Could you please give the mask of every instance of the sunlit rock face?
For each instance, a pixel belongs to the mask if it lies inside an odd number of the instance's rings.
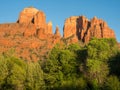
[[[109,28],[106,22],[96,17],[92,18],[94,19],[89,20],[84,16],[73,16],[65,20],[64,29],[63,34],[64,32],[63,38],[62,35],[60,33],[59,28],[57,25],[56,28],[55,33],[53,33],[52,22],[46,22],[46,16],[44,12],[37,9],[33,7],[29,7],[24,9],[20,12],[20,13],[19,17],[16,23],[2,24],[0,24],[0,53],[4,54],[5,53],[12,49],[14,49],[15,52],[18,57],[24,59],[22,60],[34,61],[43,60],[47,57],[48,53],[57,43],[61,44],[66,43],[64,44],[69,44],[78,42],[80,40],[84,42],[84,43],[88,43],[89,41],[92,37],[101,38],[115,38],[115,35],[113,30]]]
[[[0,53],[5,53],[10,50],[13,49],[14,49],[17,56],[25,60],[32,61],[43,60],[47,55],[48,51],[53,48],[55,44],[60,42],[59,32],[58,30],[54,36],[52,28],[52,22],[46,22],[46,15],[41,11],[37,9],[32,7],[28,7],[28,8],[23,9],[20,13],[19,17],[16,23],[2,24],[0,24]]]
[[[20,13],[18,21],[20,23],[26,23],[27,24],[31,22],[34,16],[35,15],[40,11],[38,10],[37,9],[32,7],[27,7],[29,8],[24,8]]]
[[[36,28],[41,28],[46,29],[46,18],[45,14],[41,11],[39,11],[34,15],[33,20],[34,25],[35,23]]]
[[[49,34],[53,34],[52,29],[52,22],[50,22],[52,21],[48,22],[47,27],[47,32],[45,33]]]
[[[68,17],[65,21],[64,28],[64,38],[66,38],[70,37],[74,35],[75,37],[73,38],[77,37],[75,38],[82,41],[85,43],[89,42],[90,39],[94,37],[99,38],[115,38],[115,34],[113,30],[109,28],[106,22],[101,19],[99,19],[96,17],[92,18],[94,19],[89,20],[84,16],[73,16],[69,18]]]

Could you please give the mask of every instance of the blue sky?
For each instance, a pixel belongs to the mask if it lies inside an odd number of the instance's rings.
[[[21,11],[26,7],[32,6],[40,10],[44,11],[44,12],[46,15],[47,22],[50,21],[52,21],[53,25],[53,29],[55,30],[55,26],[58,25],[60,29],[61,35],[63,32],[63,27],[65,19],[71,16],[77,16],[84,15],[89,19],[93,18],[95,16],[104,20],[108,23],[108,26],[114,30],[118,41],[120,42],[120,0],[0,0],[0,23],[16,22],[18,18],[20,11]]]

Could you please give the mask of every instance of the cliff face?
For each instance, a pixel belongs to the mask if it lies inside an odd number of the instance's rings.
[[[59,27],[57,25],[56,29],[55,34],[53,34],[52,29],[52,22],[46,22],[46,18],[45,14],[41,11],[37,10],[36,8],[30,7],[28,8],[26,8],[22,11],[21,12],[18,19],[16,23],[2,24],[0,24],[0,53],[5,53],[10,50],[13,49],[14,49],[17,56],[25,60],[33,61],[42,60],[46,57],[49,50],[53,48],[56,43],[63,43],[62,38],[59,31]],[[93,19],[89,20],[85,17],[83,16],[73,16],[67,19],[66,19],[64,27],[64,37],[62,37],[66,40],[68,40],[67,43],[74,43],[79,41],[77,40],[81,40],[86,43],[93,37],[102,38],[115,38],[114,31],[110,29],[104,21],[95,17]]]
[[[72,36],[74,36],[74,39],[76,36],[76,39],[80,40],[86,43],[90,41],[89,40],[93,37],[100,38],[115,38],[115,35],[113,30],[109,28],[106,22],[101,19],[97,19],[97,17],[92,18],[94,19],[89,20],[84,16],[73,16],[71,17],[66,19],[64,26],[64,38],[68,38]]]
[[[18,57],[19,57],[25,60],[35,61],[37,60],[41,60],[48,54],[46,54],[56,43],[60,42],[60,36],[57,35],[57,36],[53,34],[52,29],[52,22],[46,22],[46,17],[44,13],[43,12],[36,9],[32,7],[28,7],[30,8],[25,8],[20,14],[17,22],[15,23],[4,24],[0,24],[0,51],[1,53],[5,53],[13,48]],[[58,33],[60,32],[58,31],[57,31]]]

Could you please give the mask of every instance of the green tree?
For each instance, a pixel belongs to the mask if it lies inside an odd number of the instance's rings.
[[[26,62],[18,58],[17,58],[13,55],[7,54],[3,54],[5,55],[1,55],[0,58],[0,89],[3,90],[44,90],[45,88],[43,74],[43,72],[40,65],[36,62],[37,63],[27,62]]]
[[[15,90],[22,89],[26,88],[24,87],[24,83],[25,77],[24,79],[25,75],[25,71],[24,67],[25,63],[21,60],[12,56],[13,57],[8,56],[10,57],[3,56],[2,61],[4,64],[3,66],[4,70],[0,71],[4,74],[3,80],[2,78],[1,82],[2,80],[1,89],[5,90],[3,89],[7,90],[8,89],[11,90],[9,89]],[[6,73],[4,73],[4,71],[5,69]]]
[[[86,46],[87,57],[86,58],[85,63],[84,61],[81,67],[84,69],[82,70],[84,74],[87,79],[89,84],[90,84],[91,88],[97,90],[95,89],[100,89],[98,88],[102,87],[103,84],[106,78],[109,73],[108,61],[109,61],[111,56],[112,56],[116,53],[115,49],[116,51],[116,41],[113,39],[99,39],[93,38]]]
[[[120,90],[120,83],[119,79],[115,76],[111,76],[109,77],[108,77],[106,81],[104,86],[104,90]]]
[[[97,60],[98,59],[103,61],[107,61],[110,55],[110,52],[111,50],[108,42],[104,41],[107,39],[103,40],[105,39],[94,39],[92,40],[91,40],[87,46],[87,51],[89,60],[90,59],[96,59]]]
[[[81,49],[80,45],[77,43],[73,44],[70,44],[67,49],[71,51],[71,52],[75,52]]]
[[[78,75],[79,71],[78,72],[79,64],[79,59],[78,61],[77,56],[75,52],[76,52],[79,47],[77,45],[77,47],[73,45],[74,46],[69,46],[66,48],[62,48],[62,49],[58,47],[54,47],[50,53],[49,55],[49,59],[45,62],[43,69],[43,70],[45,73],[45,80],[46,84],[48,87],[49,88],[60,87],[66,83],[64,82],[72,81],[72,79],[74,79],[78,78],[79,74]]]
[[[25,86],[27,90],[44,90],[45,88],[44,82],[43,78],[44,80],[43,76],[43,72],[40,66],[37,62],[33,63],[31,62],[27,62],[29,63],[25,63],[27,64],[26,67],[26,75],[25,79],[26,77],[25,82]]]
[[[88,59],[87,62],[87,72],[86,70],[87,79],[92,83],[90,84],[94,84],[92,85],[94,88],[98,88],[103,85],[104,82],[109,72],[109,70],[108,65],[101,61],[97,60],[92,60]]]
[[[7,61],[8,60],[4,60],[6,59],[1,55],[0,56],[0,89],[2,89],[2,85],[5,83],[4,80],[8,74]]]
[[[118,53],[110,58],[109,63],[110,73],[111,75],[115,75],[119,77],[120,75],[120,69],[119,71],[120,65],[120,51],[118,51]]]

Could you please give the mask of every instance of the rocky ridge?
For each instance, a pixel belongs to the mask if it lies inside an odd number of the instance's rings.
[[[52,30],[52,23],[51,21],[47,23],[46,20],[46,15],[41,11],[37,9],[32,7],[28,7],[21,11],[18,19],[16,23],[2,24],[0,24],[0,52],[3,53],[3,54],[12,49],[14,49],[17,56],[25,60],[32,61],[43,60],[47,57],[49,50],[53,48],[56,43],[62,43],[65,41],[62,41],[63,39],[67,41],[67,43],[74,43],[79,41],[80,40],[85,43],[88,43],[89,41],[92,37],[101,38],[115,38],[115,35],[113,30],[109,28],[106,22],[100,19],[97,19],[95,16],[93,19],[89,20],[84,16],[73,16],[65,20],[64,28],[64,32],[63,38],[61,35],[59,29],[58,25],[57,27],[56,25],[56,29],[54,34]]]

